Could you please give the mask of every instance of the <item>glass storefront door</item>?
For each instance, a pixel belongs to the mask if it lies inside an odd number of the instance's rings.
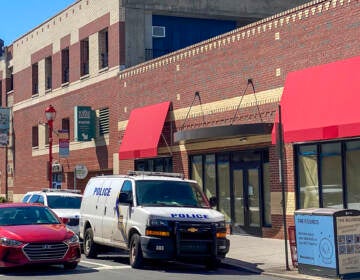
[[[234,166],[232,170],[233,176],[234,207],[233,216],[233,233],[246,233],[254,235],[261,235],[261,223],[260,216],[261,218],[260,199],[260,164],[252,163],[245,163],[247,164]]]

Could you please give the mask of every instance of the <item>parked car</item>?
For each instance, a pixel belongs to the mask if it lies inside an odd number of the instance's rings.
[[[61,219],[48,207],[40,204],[16,203],[4,203],[0,205],[0,267],[4,268],[35,264],[62,264],[65,269],[75,269],[80,259],[81,255],[79,239],[77,235],[72,231],[68,229]]]
[[[44,189],[40,191],[34,191],[26,193],[21,202],[28,203],[40,203],[45,205],[52,209],[60,218],[67,218],[68,222],[67,224],[68,228],[72,230],[79,236],[79,228],[80,208],[82,199],[82,195],[78,191],[66,189]]]

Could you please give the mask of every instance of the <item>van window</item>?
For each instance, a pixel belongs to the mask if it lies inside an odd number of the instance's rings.
[[[29,203],[40,203],[44,204],[44,200],[42,196],[37,194],[35,194],[30,198]]]
[[[119,198],[119,202],[122,203],[127,203],[132,200],[133,196],[132,188],[132,184],[131,181],[125,180],[127,181],[124,181],[123,185],[120,192]]]

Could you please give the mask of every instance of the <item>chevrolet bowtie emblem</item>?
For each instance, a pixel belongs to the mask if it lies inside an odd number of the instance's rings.
[[[192,232],[193,233],[198,231],[198,229],[193,227],[187,229],[188,232]]]

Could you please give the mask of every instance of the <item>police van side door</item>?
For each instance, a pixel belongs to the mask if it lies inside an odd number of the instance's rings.
[[[103,222],[104,224],[104,216],[106,212],[106,199],[107,201],[109,194],[110,196],[110,189],[111,181],[109,180],[104,180],[102,184],[95,187],[94,194],[97,198],[96,204],[95,207],[96,215],[96,219],[94,219],[94,239],[101,240],[99,241],[104,242],[103,231],[104,227]]]
[[[134,198],[132,187],[132,182],[129,180],[125,180],[117,197],[115,214],[116,216],[116,221],[113,225],[113,235],[112,237],[114,241],[122,243],[124,248],[126,248],[127,240],[128,224],[131,218],[131,209],[133,205],[133,196]]]
[[[104,205],[102,213],[102,238],[104,243],[107,243],[111,245],[112,226],[111,226],[114,220],[114,207],[116,199],[117,192],[119,191],[119,188],[116,188],[115,183],[116,185],[116,181],[112,179],[107,179],[105,184],[103,186],[103,193],[104,201],[103,203]]]

